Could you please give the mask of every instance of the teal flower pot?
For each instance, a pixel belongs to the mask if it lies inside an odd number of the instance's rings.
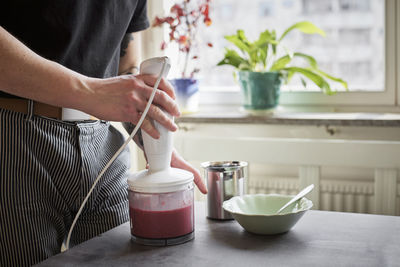
[[[239,81],[241,86],[243,98],[243,106],[245,110],[254,111],[267,111],[275,108],[279,103],[280,90],[281,82],[280,74],[277,72],[261,72],[243,71],[239,71]]]

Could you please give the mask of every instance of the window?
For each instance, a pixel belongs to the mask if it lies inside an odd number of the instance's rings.
[[[275,28],[279,36],[289,26],[299,21],[307,20],[312,22],[326,32],[326,38],[315,35],[305,35],[294,31],[290,33],[284,41],[293,50],[310,54],[317,59],[320,68],[327,72],[346,80],[349,85],[349,92],[344,92],[339,83],[331,83],[331,87],[341,92],[333,96],[323,95],[312,83],[308,83],[305,89],[299,78],[295,79],[288,85],[282,87],[281,104],[293,105],[301,104],[354,105],[394,105],[396,101],[395,81],[396,51],[396,26],[395,15],[400,5],[394,0],[264,0],[251,1],[230,0],[214,0],[212,6],[212,13],[213,25],[209,28],[199,31],[199,38],[205,41],[211,40],[215,47],[211,50],[200,45],[200,70],[201,90],[206,94],[230,95],[224,98],[224,102],[229,102],[229,98],[234,102],[238,100],[239,89],[233,78],[233,68],[229,66],[215,66],[223,57],[224,47],[230,45],[222,36],[233,34],[239,29],[244,29],[250,39],[255,39],[261,31],[267,28]],[[213,101],[220,98],[212,97]]]

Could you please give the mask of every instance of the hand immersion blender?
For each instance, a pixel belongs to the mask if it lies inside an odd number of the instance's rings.
[[[170,168],[170,164],[172,149],[172,133],[157,122],[152,122],[161,135],[157,141],[143,131],[144,145],[150,168],[135,174],[129,175],[129,203],[132,239],[139,243],[153,245],[165,245],[182,243],[192,239],[194,234],[193,184],[193,174],[183,170]],[[65,245],[63,244],[61,251],[68,250],[73,229],[87,201],[98,181],[138,131],[149,109],[162,77],[166,77],[170,68],[169,58],[165,57],[150,58],[141,63],[140,69],[142,74],[149,74],[158,75],[158,79],[154,85],[152,93],[139,121],[127,140],[114,155],[99,174],[88,193],[75,217],[68,234]]]
[[[194,238],[194,205],[193,182],[193,174],[187,171],[175,168],[171,168],[172,142],[172,132],[168,130],[156,121],[150,120],[160,134],[160,139],[154,139],[143,131],[144,150],[149,164],[149,169],[145,170],[129,175],[128,181],[129,189],[128,193],[129,197],[129,202],[130,220],[132,240],[140,244],[158,246],[174,245],[186,242]],[[145,60],[140,67],[141,74],[150,74],[159,73],[162,65],[153,61]],[[157,58],[161,61],[170,61],[166,58]]]

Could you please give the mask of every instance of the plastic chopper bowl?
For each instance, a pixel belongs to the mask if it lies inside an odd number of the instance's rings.
[[[288,202],[293,196],[291,195],[265,194],[249,194],[251,195],[237,196],[223,202],[223,208],[232,214],[233,218],[247,231],[255,234],[268,235],[284,233],[290,230],[304,214],[307,210],[311,209],[313,205],[312,201],[304,197],[298,201],[292,204],[281,213],[276,215],[277,210]]]
[[[156,172],[148,170],[144,170],[137,173],[131,173],[128,177],[128,183],[129,187],[128,192],[131,234],[133,241],[140,244],[154,246],[164,246],[182,244],[194,238],[194,207],[193,174],[184,170],[172,168]]]

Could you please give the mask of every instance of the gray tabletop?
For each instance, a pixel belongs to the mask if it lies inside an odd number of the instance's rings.
[[[37,266],[211,266],[339,266],[400,266],[400,217],[389,216],[319,211],[308,211],[289,233],[272,236],[265,236],[255,235],[247,232],[235,221],[218,221],[210,220],[205,217],[205,207],[203,203],[196,201],[196,208],[195,239],[185,244],[167,247],[155,247],[141,246],[131,242],[128,222],[99,236],[72,248],[68,251],[50,258]]]

